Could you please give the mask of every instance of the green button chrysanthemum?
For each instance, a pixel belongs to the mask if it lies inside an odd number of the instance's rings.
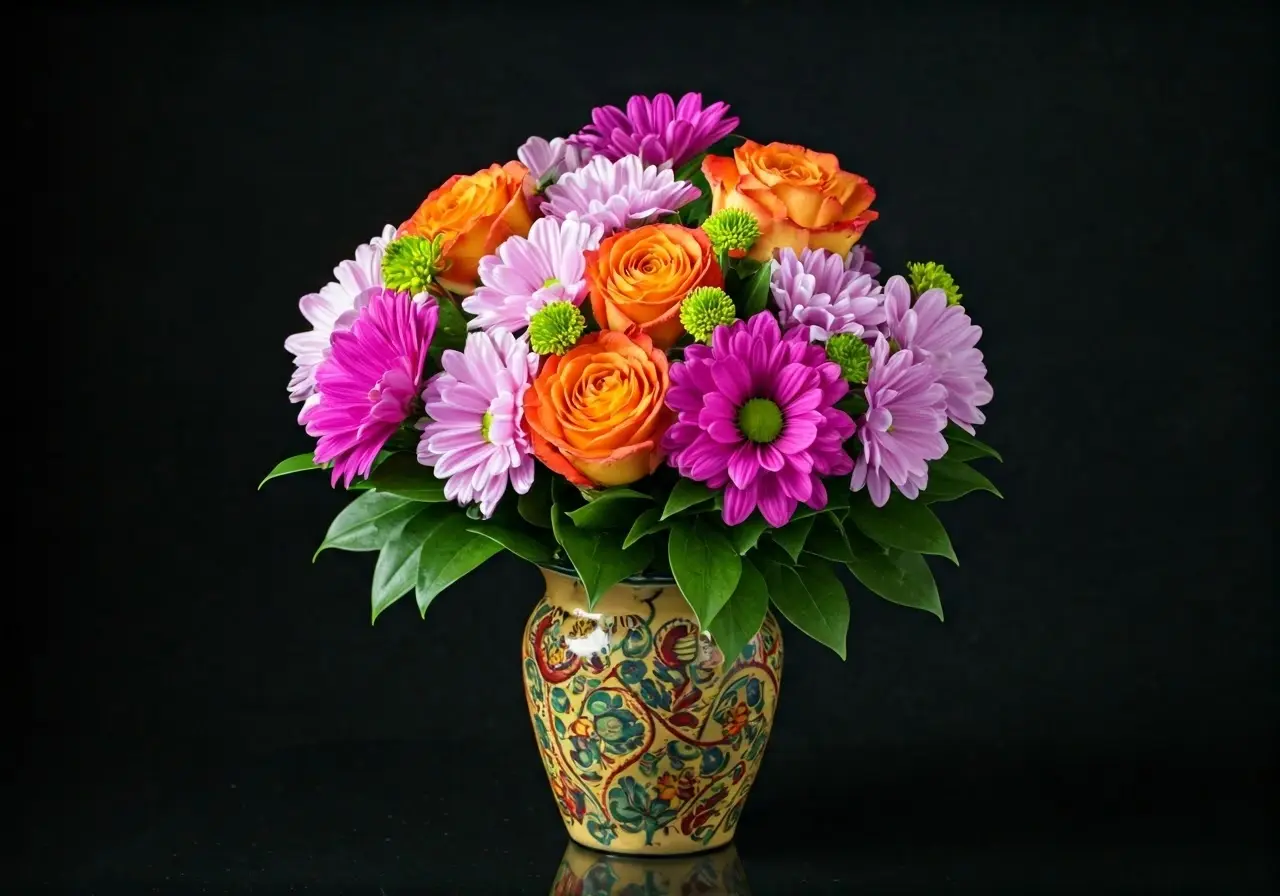
[[[443,234],[433,239],[412,235],[407,235],[396,239],[387,245],[383,255],[382,268],[384,285],[389,289],[409,292],[413,296],[426,291],[435,277],[442,269]]]
[[[755,217],[749,213],[740,209],[725,208],[711,215],[701,226],[708,238],[714,251],[726,253],[736,257],[745,254],[761,235],[760,227]]]
[[[699,342],[706,343],[710,341],[717,326],[732,324],[736,318],[736,312],[732,298],[723,289],[708,286],[694,289],[687,294],[681,305],[680,320],[686,332]]]
[[[839,365],[844,379],[853,383],[866,384],[871,360],[869,347],[859,337],[846,333],[833,335],[825,345],[828,358]]]
[[[530,321],[528,333],[532,350],[541,355],[562,355],[574,346],[585,330],[586,324],[583,314],[575,305],[566,301],[557,301],[549,304],[534,313]]]
[[[948,305],[960,304],[962,296],[952,276],[947,272],[943,266],[934,262],[925,263],[908,263],[908,269],[913,290],[917,296],[930,289],[942,289],[946,296]]]

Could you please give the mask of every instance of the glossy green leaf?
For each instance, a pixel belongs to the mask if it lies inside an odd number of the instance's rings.
[[[329,548],[350,551],[369,551],[380,550],[385,543],[399,531],[402,526],[422,509],[422,505],[398,496],[376,492],[370,492],[357,497],[335,517],[315,555]]]
[[[420,613],[424,616],[432,600],[442,591],[503,549],[500,542],[469,531],[476,524],[454,505],[437,505],[426,511],[435,521],[435,525],[426,535],[419,554],[415,593]]]
[[[791,517],[792,522],[819,514],[823,512],[832,512],[842,517],[849,506],[851,495],[847,487],[848,482],[847,477],[842,477],[841,480],[829,480],[827,485],[828,497],[826,505],[820,510],[816,509],[801,503]]]
[[[648,495],[627,488],[618,488],[593,493],[588,502],[581,507],[567,512],[567,516],[573,521],[575,526],[586,529],[623,528],[630,526],[640,511],[639,501],[652,501]]]
[[[773,604],[790,622],[803,632],[836,652],[842,659],[846,659],[846,643],[850,612],[848,599],[845,590],[829,564],[815,560],[812,564],[799,569],[769,564],[761,570],[765,577]]]
[[[740,524],[729,529],[729,537],[739,554],[745,554],[755,547],[760,537],[769,526],[758,511],[753,511],[751,515]]]
[[[967,462],[990,457],[985,452],[972,446],[958,443],[949,444],[944,460],[950,460]]]
[[[770,538],[787,552],[793,561],[798,562],[806,540],[813,526],[814,517],[809,516],[798,519],[794,519],[785,526],[770,533]]]
[[[414,588],[417,576],[419,556],[426,537],[436,528],[436,522],[430,512],[426,512],[425,505],[418,504],[418,514],[406,522],[399,532],[384,544],[380,551],[372,579],[372,621],[376,621],[381,612]]]
[[[985,456],[995,459],[999,462],[1003,462],[1003,458],[998,451],[960,428],[953,423],[949,423],[944,431],[944,436],[951,445],[965,445],[980,452]]]
[[[754,549],[750,551],[747,555],[758,561],[758,565],[765,563],[772,563],[785,566],[795,566],[796,562],[786,551],[769,538],[765,538],[760,540]]]
[[[920,494],[920,499],[928,503],[950,501],[974,491],[980,490],[989,492],[997,497],[1004,497],[988,478],[967,464],[945,457],[929,464],[928,488]]]
[[[514,527],[490,521],[469,527],[468,531],[492,540],[517,556],[534,564],[548,563],[555,558],[555,546],[548,543],[551,536],[543,531],[545,541],[530,533]]]
[[[850,539],[852,559],[845,565],[860,583],[877,596],[897,604],[930,612],[940,620],[944,618],[940,597],[935,581],[925,559],[918,553],[884,549],[865,538],[858,536]]]
[[[551,529],[551,511],[552,503],[550,477],[543,468],[539,467],[529,491],[525,494],[518,497],[517,508],[519,515],[527,522],[536,527]]]
[[[679,520],[671,528],[668,547],[668,557],[673,576],[686,600],[694,611],[700,625],[705,628],[729,599],[737,586],[743,567],[742,559],[719,525],[700,521]]]
[[[436,297],[439,313],[436,328],[432,340],[433,347],[462,351],[465,345],[467,334],[466,319],[457,302]]]
[[[728,601],[712,619],[708,628],[724,656],[724,664],[726,668],[731,665],[762,626],[768,609],[769,600],[767,583],[757,568],[748,560],[744,559],[738,584]]]
[[[710,500],[716,496],[716,492],[699,482],[681,478],[672,489],[662,512],[661,519],[666,519],[684,510]]]
[[[770,286],[772,267],[768,264],[764,264],[746,283],[744,298],[745,317],[753,316],[766,308],[770,294]]]
[[[895,493],[883,508],[876,508],[864,493],[851,503],[848,517],[860,531],[881,545],[906,551],[943,556],[958,564],[957,559],[945,529],[937,517],[923,502],[909,500]]]
[[[312,453],[307,453],[293,456],[282,461],[275,466],[259,484],[258,489],[272,479],[302,471],[324,469],[322,465],[315,464]]]
[[[813,528],[804,546],[805,552],[836,563],[850,563],[854,558],[843,525],[833,513],[824,512],[813,518]]]
[[[593,607],[600,597],[621,580],[644,571],[652,557],[652,547],[648,541],[643,540],[627,548],[623,548],[621,532],[613,530],[591,530],[578,528],[569,517],[560,510],[558,504],[553,506],[551,516],[555,537],[564,549],[584,585],[589,607]]]
[[[627,548],[634,544],[641,539],[653,533],[670,527],[671,522],[661,520],[662,509],[657,507],[650,507],[642,512],[635,520],[623,541],[623,547]]]
[[[445,502],[444,489],[445,481],[436,477],[433,469],[418,463],[416,456],[410,453],[397,453],[378,466],[367,479],[356,481],[349,486],[350,490],[375,490],[413,501],[431,503]]]

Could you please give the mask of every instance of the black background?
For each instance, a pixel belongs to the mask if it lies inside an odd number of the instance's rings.
[[[830,150],[877,187],[880,216],[864,238],[887,268],[930,257],[954,270],[979,324],[995,393],[984,435],[1008,461],[991,472],[1008,498],[972,497],[945,509],[962,566],[934,565],[949,614],[946,623],[855,594],[847,664],[790,629],[782,710],[738,840],[754,892],[1251,892],[1268,881],[1276,702],[1270,554],[1272,239],[1275,217],[1273,21],[1243,5],[1021,8],[1014,4],[778,6],[744,3],[584,10],[451,4],[176,13],[145,7],[40,18],[30,46],[47,50],[19,136],[34,162],[10,177],[33,188],[31,313],[48,337],[49,361],[12,387],[26,394],[46,383],[48,481],[34,512],[49,547],[45,592],[14,588],[23,617],[25,732],[17,760],[22,830],[12,882],[126,888],[545,893],[566,840],[529,737],[516,658],[521,627],[541,588],[536,571],[502,556],[439,599],[424,622],[406,600],[368,626],[369,555],[310,554],[345,497],[306,475],[254,487],[276,460],[310,447],[284,394],[291,363],[281,341],[304,326],[295,302],[386,223],[399,223],[445,177],[509,159],[526,136],[572,133],[595,106],[661,90],[729,100],[745,135]]]

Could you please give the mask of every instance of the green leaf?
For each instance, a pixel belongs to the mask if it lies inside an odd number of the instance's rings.
[[[445,481],[436,477],[433,469],[418,463],[416,456],[410,453],[397,453],[378,466],[369,477],[352,483],[350,490],[375,490],[413,501],[431,503],[440,503],[447,500],[444,495]]]
[[[517,506],[519,515],[527,522],[535,526],[547,529],[551,529],[551,509],[552,505],[551,488],[548,475],[535,475],[533,483],[528,492],[518,497]]]
[[[852,560],[845,565],[862,585],[881,598],[900,605],[924,610],[933,614],[941,621],[944,617],[937,586],[925,559],[918,553],[883,549],[861,535],[850,539]]]
[[[675,174],[675,180],[689,182],[696,172],[700,172],[703,159],[704,159],[708,153],[704,152],[697,155],[678,169]]]
[[[849,517],[860,531],[881,545],[906,551],[943,556],[959,564],[945,529],[934,513],[922,501],[910,501],[896,494],[882,508],[876,508],[864,495],[851,503]]]
[[[854,558],[843,525],[833,513],[824,512],[813,518],[813,528],[804,546],[805,552],[837,563],[850,563]]]
[[[450,585],[472,571],[503,548],[496,540],[472,533],[469,529],[476,524],[454,505],[439,505],[426,510],[423,515],[430,515],[436,524],[426,534],[419,555],[415,594],[420,612],[424,616],[432,600]]]
[[[623,547],[627,548],[646,536],[670,527],[670,522],[662,521],[661,517],[662,509],[657,507],[652,507],[647,509],[636,518],[623,542]]]
[[[371,622],[375,622],[381,612],[414,588],[417,576],[419,557],[425,539],[434,530],[436,523],[431,513],[424,512],[424,505],[417,505],[418,514],[406,522],[398,534],[383,545],[374,570],[372,581],[372,615]]]
[[[814,517],[810,516],[790,521],[786,526],[769,533],[772,540],[785,550],[793,561],[798,562],[806,540],[813,526]]]
[[[662,512],[661,519],[666,519],[686,509],[702,503],[715,497],[716,492],[699,482],[681,478],[672,489]]]
[[[986,491],[1000,498],[1004,497],[988,478],[967,464],[945,457],[929,464],[928,487],[920,496],[921,500],[930,503],[953,500],[976,490]]]
[[[792,515],[791,522],[813,516],[825,512],[831,512],[841,516],[849,506],[851,494],[847,488],[847,478],[842,477],[840,489],[828,484],[828,499],[826,504],[820,511],[802,503]]]
[[[631,489],[620,488],[590,493],[588,504],[566,513],[577,527],[589,529],[618,528],[630,524],[636,518],[636,508],[634,502],[638,500],[651,501],[649,496]]]
[[[758,511],[754,511],[742,524],[729,528],[729,538],[740,555],[745,554],[755,547],[760,537],[769,526]]]
[[[798,569],[770,564],[762,568],[772,602],[785,617],[801,631],[833,650],[842,659],[846,659],[846,641],[850,614],[848,598],[842,585],[829,564],[818,561],[811,565]]]
[[[466,319],[457,302],[447,299],[436,297],[439,313],[435,332],[432,338],[432,347],[437,348],[462,350],[465,345],[467,333]]]
[[[969,445],[956,443],[949,445],[946,453],[944,459],[949,460],[966,462],[984,458],[990,456],[981,450]]]
[[[758,561],[758,565],[765,563],[771,563],[784,566],[795,566],[797,562],[782,548],[770,539],[762,539],[749,554],[754,559]]]
[[[611,530],[589,530],[577,528],[569,517],[560,510],[558,504],[553,506],[551,516],[555,537],[564,548],[586,591],[589,608],[594,606],[601,596],[622,579],[643,572],[652,557],[652,546],[644,540],[627,548],[623,547],[621,533]]]
[[[762,311],[766,308],[770,294],[770,284],[772,268],[771,264],[763,264],[747,282],[744,297],[744,317],[750,317]]]
[[[375,492],[371,492],[359,496],[335,517],[313,559],[326,549],[337,549],[349,551],[368,551],[379,550],[388,540],[396,535],[404,524],[422,509],[421,505],[401,497]]]
[[[948,442],[954,445],[956,444],[965,445],[980,452],[984,456],[990,457],[1002,463],[1003,459],[998,451],[961,429],[953,423],[949,423],[944,431],[944,435]]]
[[[734,592],[741,576],[743,561],[718,524],[680,520],[673,525],[669,536],[668,557],[674,579],[696,615],[700,626],[706,628]]]
[[[769,600],[767,584],[762,574],[749,560],[744,560],[738,584],[728,601],[712,619],[708,628],[724,656],[725,669],[731,665],[762,626],[768,609]]]
[[[547,563],[554,559],[555,548],[534,535],[516,528],[492,522],[485,523],[471,526],[468,531],[492,540],[515,555],[534,564]]]
[[[324,467],[315,463],[311,453],[294,455],[278,463],[259,484],[258,489],[274,478],[302,471],[317,469],[323,469]]]

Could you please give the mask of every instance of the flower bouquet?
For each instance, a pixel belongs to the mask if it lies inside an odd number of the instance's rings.
[[[951,275],[936,263],[910,264],[887,280],[859,238],[877,216],[872,186],[828,153],[741,138],[727,106],[691,93],[676,101],[665,94],[593,110],[592,122],[568,139],[530,138],[512,161],[446,180],[398,227],[389,226],[335,268],[334,280],[299,303],[312,328],[285,341],[296,362],[289,390],[315,451],[282,461],[267,478],[317,468],[357,496],[330,525],[319,549],[379,552],[372,576],[372,617],[412,591],[423,615],[437,595],[502,549],[544,569],[549,593],[531,619],[524,653],[534,725],[562,811],[579,842],[627,851],[620,838],[634,833],[636,851],[670,842],[672,852],[713,844],[731,830],[768,728],[781,663],[780,636],[769,607],[843,657],[850,607],[838,568],[878,597],[943,616],[925,554],[956,558],[932,506],[977,490],[999,492],[970,462],[999,455],[973,435],[992,394],[974,326]]]

